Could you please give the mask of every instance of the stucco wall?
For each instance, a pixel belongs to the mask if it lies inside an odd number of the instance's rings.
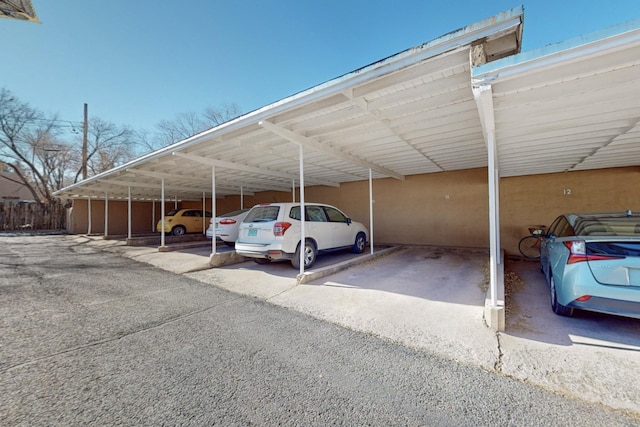
[[[388,178],[373,181],[374,215],[374,242],[379,243],[419,244],[482,248],[488,248],[488,181],[486,168],[408,176],[404,181]],[[549,225],[559,213],[574,211],[640,210],[640,167],[632,167],[523,177],[501,178],[500,185],[501,246],[509,254],[518,254],[517,243],[526,234],[528,225],[541,224]],[[365,180],[342,184],[339,188],[327,187],[309,187],[305,189],[305,201],[322,202],[337,206],[355,220],[364,223],[369,229],[369,182]],[[147,202],[133,202],[132,229],[134,234],[151,232],[153,228],[152,204]],[[127,234],[127,201],[109,201],[109,234]],[[81,234],[87,231],[87,200],[74,200],[71,232]],[[291,201],[291,192],[264,192],[244,197],[244,207],[250,207],[258,203]],[[104,200],[92,200],[92,233],[104,233]],[[223,213],[240,208],[239,195],[216,200],[216,212]],[[183,201],[177,205],[182,208],[202,208],[202,201]],[[160,203],[155,202],[155,221],[160,218]],[[165,203],[167,212],[175,206],[173,201]],[[205,208],[211,210],[211,200],[207,199]],[[296,190],[296,202],[301,198]]]
[[[500,202],[501,235],[502,246],[507,253],[518,253],[517,244],[520,238],[528,233],[527,229],[529,225],[543,224],[548,226],[559,214],[569,212],[594,212],[634,210],[640,212],[640,167],[630,167],[565,173],[506,178],[501,179],[500,188]]]

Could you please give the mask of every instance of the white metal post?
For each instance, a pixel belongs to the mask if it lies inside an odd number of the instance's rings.
[[[104,227],[104,236],[107,237],[108,235],[108,194],[109,193],[105,192],[105,202]]]
[[[161,247],[165,247],[165,185],[164,178],[162,178],[161,181]]]
[[[497,204],[498,172],[496,163],[495,136],[495,132],[487,132],[488,158],[489,202],[489,222],[490,254],[490,298],[492,307],[497,307],[497,288],[499,248],[498,230]]]
[[[92,232],[92,211],[91,196],[88,196],[88,226],[87,233],[89,236]]]
[[[498,308],[498,283],[504,278],[499,278],[499,274],[498,265],[501,264],[500,255],[499,209],[499,173],[498,156],[496,144],[495,118],[494,111],[492,89],[491,84],[486,83],[482,83],[473,87],[473,92],[480,116],[487,147],[488,165],[489,214],[490,273],[490,301],[491,307]]]
[[[305,212],[304,181],[304,172],[303,151],[303,147],[300,143],[299,148],[299,167],[300,195],[300,204],[301,226],[301,230],[300,265],[299,272],[301,276],[304,272],[304,255],[306,243],[305,226],[306,228],[305,217],[306,217]]]
[[[295,179],[292,179],[292,202],[295,203]]]
[[[128,209],[127,213],[128,225],[128,239],[132,239],[132,214],[131,210],[132,206],[131,193],[131,186],[128,186]]]
[[[212,180],[211,184],[212,188],[212,217],[214,220],[214,229],[212,238],[212,242],[211,257],[213,257],[216,253],[217,247],[215,223],[216,211],[216,196],[215,173],[215,166],[212,165]]]
[[[216,212],[216,167],[211,164],[211,213],[213,220],[213,236],[211,236],[211,258],[216,254],[217,247],[216,236],[216,226],[215,222]]]
[[[240,189],[240,209],[244,209],[244,199],[243,190],[243,186],[241,186]]]
[[[202,214],[203,222],[202,227],[203,225],[203,231],[202,229],[203,234],[206,234],[206,227],[208,227],[208,225],[206,225],[206,219],[207,221],[206,214],[206,194],[207,193],[203,192],[202,199]]]
[[[369,231],[370,253],[372,254],[374,253],[373,224],[373,207],[374,199],[373,201],[372,182],[372,171],[373,170],[369,169],[369,212],[370,216],[369,221]]]
[[[155,209],[156,204],[154,199],[152,202],[152,230],[150,231],[155,232],[156,230],[156,226],[155,213],[156,207]]]

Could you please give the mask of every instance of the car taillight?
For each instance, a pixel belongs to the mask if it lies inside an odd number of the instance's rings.
[[[236,220],[232,219],[224,219],[220,221],[219,224],[227,225],[231,225],[236,223]]]
[[[273,228],[273,232],[274,236],[283,236],[286,231],[292,224],[287,222],[276,222]]]
[[[609,260],[614,259],[622,259],[626,257],[621,256],[602,254],[587,254],[586,247],[586,242],[583,240],[577,240],[575,241],[567,241],[563,244],[568,248],[570,252],[569,256],[567,260],[567,264],[571,264],[580,262],[589,261]]]

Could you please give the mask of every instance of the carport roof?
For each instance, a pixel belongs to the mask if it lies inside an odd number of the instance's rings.
[[[474,87],[489,89],[491,93],[492,111],[481,114],[484,125],[490,126],[493,120],[497,150],[498,168],[502,177],[620,167],[639,166],[640,159],[640,19],[631,21],[584,36],[519,54],[474,68],[472,73]]]
[[[408,175],[487,167],[487,151],[483,129],[495,125],[501,176],[507,176],[628,165],[631,158],[605,154],[623,143],[623,151],[635,148],[631,143],[640,115],[634,99],[638,100],[638,23],[604,34],[606,40],[618,40],[615,50],[600,38],[556,47],[555,52],[514,55],[520,51],[523,19],[523,8],[515,8],[382,60],[252,112],[197,135],[56,192],[56,196],[67,198],[127,198],[130,188],[132,199],[160,199],[163,178],[166,198],[199,199],[211,191],[214,166],[217,196],[275,190],[290,192],[293,184],[299,184],[299,145],[304,149],[304,185],[338,186],[342,183],[367,179],[371,169],[373,178],[391,177],[402,181]],[[474,86],[491,87],[496,114],[488,116],[474,100]],[[487,62],[476,68],[471,65]]]

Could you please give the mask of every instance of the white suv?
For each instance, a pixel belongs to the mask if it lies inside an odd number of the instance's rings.
[[[252,258],[259,263],[266,263],[277,260],[290,260],[293,267],[299,268],[300,230],[300,203],[269,203],[254,206],[240,225],[235,247],[238,254]],[[368,239],[368,231],[361,223],[353,221],[338,209],[332,206],[318,203],[305,203],[306,214],[305,221],[305,234],[304,267],[309,268],[313,265],[319,252],[351,248],[354,253],[363,253]]]

